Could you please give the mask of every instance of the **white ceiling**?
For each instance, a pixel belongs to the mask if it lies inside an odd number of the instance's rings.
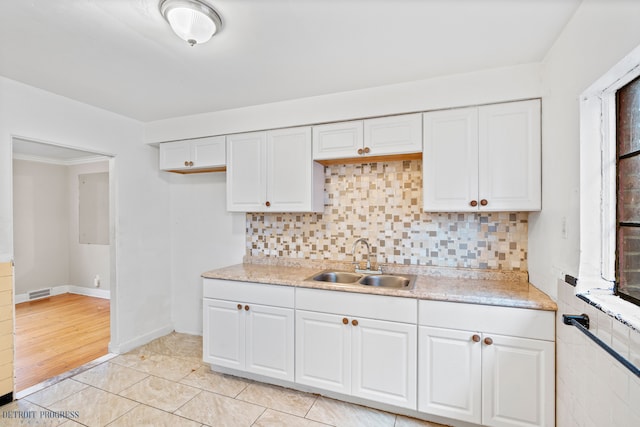
[[[217,10],[223,19],[223,30],[207,43],[191,47],[174,35],[159,13],[157,0],[0,0],[0,75],[142,121],[147,121],[429,78],[442,75],[541,61],[578,6],[581,0],[205,0]]]

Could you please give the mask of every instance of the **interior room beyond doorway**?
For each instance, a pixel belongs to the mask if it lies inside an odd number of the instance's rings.
[[[13,230],[15,324],[15,390],[20,391],[37,383],[75,368],[106,354],[110,338],[111,278],[114,270],[112,256],[112,219],[110,175],[113,159],[105,155],[63,146],[13,137]]]

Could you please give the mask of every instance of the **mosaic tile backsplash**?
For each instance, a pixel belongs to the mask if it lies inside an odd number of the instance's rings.
[[[247,213],[247,255],[325,260],[352,261],[352,243],[359,238],[366,238],[371,245],[373,263],[527,271],[527,257],[528,213],[426,213],[422,211],[422,176],[420,160],[334,165],[325,167],[325,208],[323,213]],[[360,244],[356,250],[358,261],[366,257],[366,251]]]

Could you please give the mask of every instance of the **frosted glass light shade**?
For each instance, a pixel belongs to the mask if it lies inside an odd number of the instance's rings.
[[[164,0],[160,5],[160,9],[161,13],[176,34],[191,45],[200,44],[209,40],[221,28],[221,20],[218,14],[211,8],[207,5],[196,0]]]

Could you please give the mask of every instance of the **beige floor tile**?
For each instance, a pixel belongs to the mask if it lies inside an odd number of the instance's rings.
[[[143,380],[122,391],[119,395],[130,399],[171,413],[190,400],[202,391],[200,389],[153,376],[149,376]]]
[[[140,405],[117,419],[108,425],[108,427],[201,427],[200,423],[177,416],[146,405]]]
[[[243,401],[256,404],[293,415],[304,417],[307,413],[315,401],[318,396],[286,388],[269,385],[261,383],[252,383],[242,392],[236,398]]]
[[[49,409],[56,411],[77,411],[79,416],[74,420],[86,426],[93,427],[102,427],[134,408],[138,403],[133,401],[90,386],[50,406]]]
[[[205,424],[212,426],[239,427],[247,427],[252,425],[265,410],[263,407],[240,401],[205,391],[203,391],[193,399],[176,411],[175,414]]]
[[[293,390],[265,384],[214,372],[201,359],[202,346],[201,337],[172,333],[126,354],[116,357],[30,395],[21,400],[2,407],[1,411],[13,410],[26,411],[32,410],[38,414],[48,411],[78,411],[78,419],[53,418],[34,420],[6,419],[0,418],[0,426],[23,426],[70,427],[87,426],[132,427],[147,426],[160,427],[241,426],[316,427],[327,426],[348,427],[352,426],[383,427],[443,427],[442,425],[393,414]]]
[[[340,427],[357,427],[361,426],[374,427],[393,427],[395,422],[395,415],[377,410],[336,400],[322,397],[319,397],[314,404],[307,415],[306,418]]]
[[[449,427],[449,426],[432,422],[421,420],[400,415],[397,416],[395,427]]]
[[[59,426],[68,420],[64,418],[46,417],[48,410],[31,402],[24,400],[18,400],[0,407],[0,425],[3,427],[55,427]]]
[[[226,375],[211,371],[209,367],[203,366],[190,374],[180,381],[181,383],[200,388],[212,392],[231,397],[235,397],[245,389],[251,382],[242,378]]]
[[[157,354],[149,354],[148,356],[143,354],[138,356],[132,360],[130,364],[123,364],[123,365],[142,372],[173,381],[179,381],[202,366],[199,362],[176,357]],[[115,358],[113,362],[119,363]]]
[[[253,427],[326,427],[327,425],[318,422],[292,415],[270,409],[267,409],[253,425]]]
[[[132,367],[148,358],[152,353],[144,351],[140,349],[135,349],[127,353],[122,354],[110,360],[109,362],[128,367]]]
[[[202,337],[200,336],[176,333],[174,332],[151,342],[142,347],[143,350],[156,354],[167,355],[185,358],[196,358],[202,361]]]
[[[27,396],[24,399],[39,405],[46,407],[73,394],[85,389],[87,385],[72,379],[67,379],[48,387],[40,391]]]
[[[75,380],[95,387],[116,394],[138,382],[146,378],[149,375],[136,370],[113,363],[104,363],[73,377]]]

